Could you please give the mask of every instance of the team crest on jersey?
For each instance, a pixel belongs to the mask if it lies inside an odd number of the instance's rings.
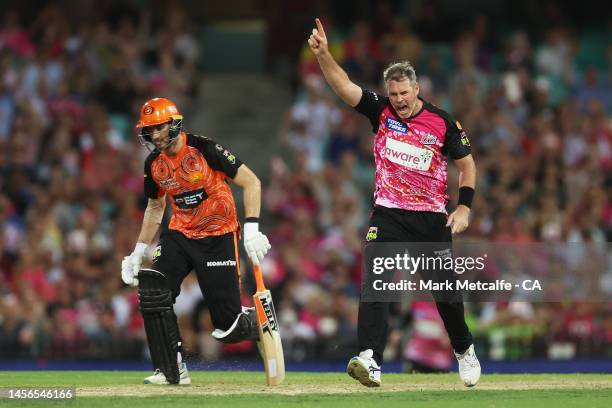
[[[386,127],[392,130],[402,133],[408,133],[408,125],[404,123],[388,117],[386,119]]]
[[[368,233],[367,233],[366,237],[366,241],[371,241],[377,239],[377,227],[369,227]]]
[[[436,136],[430,133],[426,133],[426,134],[421,136],[421,144],[426,145],[434,145],[438,143],[438,140]]]
[[[188,178],[191,183],[197,183],[203,180],[203,175],[200,171],[196,171],[194,172],[189,174]]]

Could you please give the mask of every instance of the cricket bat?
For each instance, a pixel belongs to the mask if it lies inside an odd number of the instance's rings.
[[[254,274],[256,282],[256,292],[253,297],[257,315],[258,325],[260,340],[258,344],[264,363],[267,385],[272,386],[279,385],[284,381],[285,373],[284,357],[277,319],[271,294],[265,287],[260,267],[254,265]]]

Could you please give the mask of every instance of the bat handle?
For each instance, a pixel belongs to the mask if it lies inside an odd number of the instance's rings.
[[[261,269],[259,265],[253,265],[254,274],[257,288],[256,291],[258,292],[262,292],[266,290],[264,283],[262,274]]]

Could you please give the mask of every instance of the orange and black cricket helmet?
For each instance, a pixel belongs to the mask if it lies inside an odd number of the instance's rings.
[[[151,142],[150,136],[151,132],[151,127],[166,123],[170,123],[169,138],[171,143],[181,133],[182,127],[182,116],[176,106],[171,100],[164,98],[153,98],[144,103],[140,110],[140,116],[135,128],[141,129],[139,136],[143,142]]]

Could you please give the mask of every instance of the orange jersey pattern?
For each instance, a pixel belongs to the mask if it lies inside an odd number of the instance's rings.
[[[209,236],[216,236],[236,231],[238,224],[235,205],[232,192],[226,179],[233,179],[242,163],[224,147],[205,137],[182,133],[179,137],[182,137],[185,143],[179,152],[173,156],[157,151],[152,152],[145,162],[145,193],[150,198],[160,198],[165,194],[169,194],[173,212],[169,228],[180,232],[189,238],[200,239]]]

